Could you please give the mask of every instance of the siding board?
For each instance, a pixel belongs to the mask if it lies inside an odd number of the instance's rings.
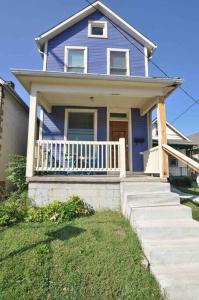
[[[64,72],[64,50],[65,46],[84,46],[88,47],[88,73],[103,74],[107,74],[107,48],[122,48],[130,50],[130,76],[145,76],[145,60],[143,54],[135,47],[138,47],[144,54],[144,47],[127,33],[123,29],[119,28],[120,31],[130,39],[135,46],[130,43],[109,21],[108,24],[108,39],[92,38],[88,38],[88,20],[94,20],[107,21],[101,12],[95,12],[81,21],[72,26],[49,41],[48,44],[47,71],[57,71]]]

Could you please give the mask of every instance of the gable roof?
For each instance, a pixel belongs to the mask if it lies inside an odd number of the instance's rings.
[[[29,111],[29,108],[23,100],[18,94],[15,90],[13,83],[9,81],[6,81],[0,77],[0,86],[1,86],[5,89],[6,89],[8,93],[9,93],[17,100],[19,104],[23,106],[26,111]]]
[[[152,54],[157,47],[156,45],[140,32],[125,21],[100,1],[96,1],[69,18],[62,22],[57,25],[46,32],[43,33],[35,39],[39,47],[39,49],[42,53],[44,51],[45,43],[49,40],[53,38],[62,32],[75,24],[91,14],[97,10],[104,14],[107,18],[123,29],[131,36],[134,38],[148,49],[148,55],[150,58]]]
[[[189,136],[189,139],[193,141],[195,143],[199,145],[199,132],[197,132]]]
[[[168,127],[173,131],[180,137],[184,140],[190,142],[192,141],[180,131],[175,127],[172,125],[167,121],[166,122],[167,127]],[[157,123],[157,119],[154,119],[152,123],[153,124]]]

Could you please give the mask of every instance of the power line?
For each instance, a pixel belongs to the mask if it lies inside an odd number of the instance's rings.
[[[176,122],[179,118],[187,112],[196,104],[198,104],[199,106],[199,99],[197,100],[187,91],[183,88],[184,87],[179,86],[179,89],[189,98],[193,101],[193,103],[177,117],[176,117],[172,123]],[[131,44],[146,58],[148,59],[148,56],[134,43],[114,24],[110,18],[104,15],[104,18],[109,21],[116,30]],[[158,64],[151,59],[150,62],[164,75],[168,78],[171,78]],[[97,11],[98,9],[88,0],[84,0]]]

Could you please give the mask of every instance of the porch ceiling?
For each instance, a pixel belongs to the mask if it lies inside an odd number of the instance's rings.
[[[29,93],[37,93],[39,103],[50,110],[53,105],[67,105],[90,106],[136,107],[141,109],[141,113],[144,114],[156,104],[158,95],[166,97],[172,93],[182,82],[182,80],[174,78],[161,78],[139,77],[132,77],[112,76],[102,75],[80,74],[71,74],[60,72],[28,71],[24,70],[13,70],[12,72],[17,78]]]

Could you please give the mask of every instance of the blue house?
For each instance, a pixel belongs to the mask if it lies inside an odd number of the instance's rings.
[[[168,155],[162,145],[166,145],[166,134],[165,99],[183,82],[178,78],[153,78],[148,75],[148,64],[156,48],[154,43],[99,1],[97,1],[36,38],[39,51],[43,59],[43,70],[12,70],[13,73],[30,94],[29,132],[27,158],[27,177],[31,198],[37,202],[45,198],[44,202],[70,194],[85,190],[84,183],[89,184],[88,195],[92,189],[96,191],[96,186],[91,187],[91,183],[111,183],[119,182],[129,176],[137,174],[158,174],[160,178],[166,178],[168,174]],[[151,125],[151,112],[156,106],[158,113],[158,135],[159,146],[152,149]],[[40,127],[37,131],[36,117],[40,110]],[[114,193],[109,198],[117,199]]]

